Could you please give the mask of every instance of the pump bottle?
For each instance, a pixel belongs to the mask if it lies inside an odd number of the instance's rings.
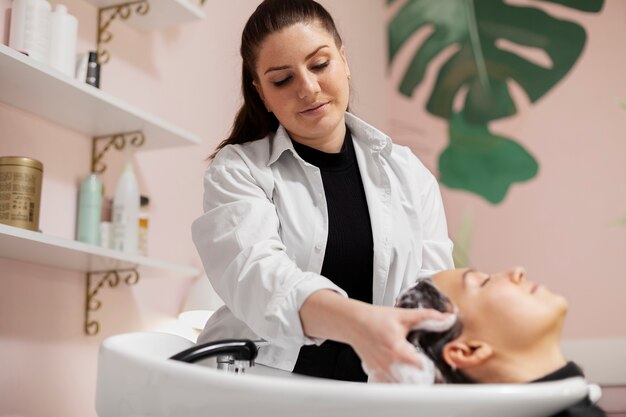
[[[139,211],[140,197],[138,189],[138,184],[133,169],[132,161],[127,158],[123,171],[118,181],[113,202],[113,248],[131,254],[136,254],[138,249],[138,233]]]
[[[95,245],[100,244],[100,231],[99,227],[101,214],[102,183],[96,174],[92,173],[82,181],[80,189],[77,231],[77,238],[79,241]]]

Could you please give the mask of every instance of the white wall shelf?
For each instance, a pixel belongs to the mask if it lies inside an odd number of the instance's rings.
[[[0,44],[0,101],[92,137],[132,131],[141,131],[145,134],[146,142],[139,150],[145,150],[196,144],[202,143],[200,138],[129,104],[99,89],[68,76],[43,63],[39,62],[8,47]]]
[[[4,258],[70,270],[84,272],[129,269],[139,269],[143,278],[151,275],[183,278],[197,276],[199,272],[196,268],[142,256],[129,254],[76,241],[61,238],[6,225],[0,223],[0,258]]]
[[[194,4],[191,0],[155,0],[149,1],[150,11],[144,16],[132,14],[126,22],[124,23],[140,31],[148,31],[161,29],[182,24],[205,19],[205,14],[198,4]],[[126,2],[122,0],[85,0],[99,8],[114,6]]]

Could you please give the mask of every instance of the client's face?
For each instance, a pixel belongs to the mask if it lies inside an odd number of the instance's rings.
[[[547,288],[526,279],[525,272],[522,268],[515,268],[507,271],[490,274],[470,269],[460,269],[444,271],[434,276],[433,280],[438,288],[449,297],[459,310],[459,316],[464,325],[461,338],[468,341],[477,340],[489,342],[494,352],[509,353],[519,352],[530,348],[543,338],[554,336],[558,338],[567,308],[567,302],[562,296],[551,293]]]

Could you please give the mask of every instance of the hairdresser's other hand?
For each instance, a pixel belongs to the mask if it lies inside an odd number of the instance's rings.
[[[373,382],[407,382],[399,370],[407,366],[418,368],[426,372],[428,367],[427,358],[418,353],[413,345],[406,340],[407,334],[412,330],[419,328],[436,328],[436,331],[444,331],[454,323],[454,319],[450,314],[446,314],[430,309],[409,309],[364,305],[349,342],[361,359],[364,370]]]

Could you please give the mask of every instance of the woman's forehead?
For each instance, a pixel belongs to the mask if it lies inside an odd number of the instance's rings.
[[[314,22],[301,22],[287,27],[268,35],[261,44],[259,50],[259,55],[265,55],[269,54],[278,55],[285,55],[297,53],[305,55],[309,53],[309,49],[318,47],[324,44],[329,46],[334,45],[334,38],[320,23]]]

